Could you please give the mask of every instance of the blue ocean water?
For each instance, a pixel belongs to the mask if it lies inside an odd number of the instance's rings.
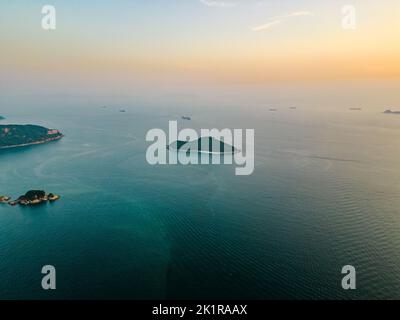
[[[189,111],[160,104],[148,106],[132,103],[124,105],[74,104],[58,101],[57,108],[46,106],[27,108],[22,105],[0,111],[8,118],[0,123],[31,123],[61,130],[66,135],[61,141],[33,147],[0,152],[0,194],[16,197],[30,189],[42,189],[62,195],[62,200],[35,208],[0,206],[0,299],[79,299],[83,298],[140,299],[232,299],[289,299],[400,298],[400,117],[384,115],[377,111],[318,111],[311,109],[280,107],[274,113],[263,107],[252,113],[246,108],[219,109],[199,108]],[[256,133],[255,148],[256,171],[250,176],[236,176],[232,165],[208,166],[150,166],[146,161],[146,132],[153,128],[168,128],[168,120],[178,120],[180,128],[254,128]],[[341,288],[341,268],[349,263],[357,269],[357,290],[347,292]],[[48,264],[57,268],[57,291],[44,291],[41,287],[41,267]],[[192,121],[181,121],[180,116],[190,114]]]

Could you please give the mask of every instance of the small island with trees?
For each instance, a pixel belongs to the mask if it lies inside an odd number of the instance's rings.
[[[11,201],[11,197],[7,196],[0,196],[0,204],[5,204],[7,203],[12,206],[20,205],[27,206],[36,205],[47,202],[52,202],[56,201],[60,199],[60,196],[52,193],[47,194],[45,191],[41,190],[31,190],[26,193],[26,194],[19,197],[15,200]]]
[[[0,125],[0,149],[3,149],[27,146],[41,144],[61,139],[64,135],[55,129],[49,129],[41,126],[33,125]]]
[[[201,137],[193,141],[188,141],[178,140],[166,146],[168,150],[172,150],[198,153],[215,154],[233,154],[238,152],[239,150],[233,146],[220,140],[216,139],[212,137]]]

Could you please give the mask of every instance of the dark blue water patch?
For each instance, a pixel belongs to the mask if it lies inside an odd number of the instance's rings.
[[[67,135],[61,141],[31,148],[14,150],[0,155],[0,193],[16,197],[30,189],[42,189],[62,195],[59,202],[35,208],[0,206],[0,297],[33,299],[52,298],[157,298],[216,298],[293,299],[397,298],[400,287],[399,189],[400,179],[398,156],[388,142],[393,138],[377,128],[364,143],[350,126],[340,131],[326,123],[317,126],[295,121],[265,124],[262,120],[246,119],[256,127],[257,140],[255,173],[248,177],[235,176],[233,166],[150,166],[145,160],[146,146],[144,139],[147,129],[166,125],[165,114],[148,116],[127,110],[126,116],[94,114],[94,110],[70,113],[65,109],[61,116],[53,115],[41,120],[43,125],[59,128]],[[57,290],[53,292],[42,291],[40,269],[46,263],[57,267]],[[341,287],[341,267],[351,263],[357,268],[358,290],[345,292]],[[324,158],[309,158],[310,155],[331,155]],[[362,161],[338,161],[334,159],[362,159]],[[212,116],[202,115],[203,120],[213,121]]]

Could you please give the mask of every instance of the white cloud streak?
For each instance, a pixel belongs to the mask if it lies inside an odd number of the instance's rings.
[[[251,29],[256,32],[267,30],[277,25],[281,24],[285,22],[289,19],[294,17],[305,16],[314,16],[313,12],[307,11],[297,11],[299,12],[294,12],[284,15],[272,18],[271,19],[268,23],[254,27]]]

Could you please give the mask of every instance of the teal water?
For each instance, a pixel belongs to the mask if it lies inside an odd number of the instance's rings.
[[[251,112],[239,107],[226,112],[201,108],[188,112],[163,106],[147,108],[133,104],[123,106],[127,113],[119,113],[120,106],[82,105],[71,107],[59,103],[59,108],[39,107],[28,109],[21,106],[0,111],[8,117],[1,123],[32,123],[60,129],[66,136],[59,142],[0,153],[0,194],[16,197],[30,189],[42,189],[62,195],[62,199],[54,204],[31,208],[0,206],[0,299],[105,298],[162,299],[189,298],[321,299],[400,298],[400,117],[386,116],[377,111],[350,112],[345,108],[341,111],[290,110],[286,106],[271,114],[267,108]],[[190,125],[195,128],[254,128],[256,132],[256,169],[252,176],[235,176],[233,166],[149,166],[145,159],[147,130],[154,128],[167,128],[168,120],[178,120],[180,128]],[[57,268],[57,290],[49,292],[41,289],[41,267],[48,263]],[[355,266],[357,271],[357,291],[341,290],[341,267],[348,264]],[[187,122],[179,120],[181,114],[191,114],[193,121]]]

